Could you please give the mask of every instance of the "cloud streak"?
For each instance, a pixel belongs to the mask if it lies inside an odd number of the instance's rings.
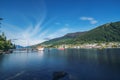
[[[39,8],[34,10],[33,13],[34,11],[34,16],[33,14],[29,14],[28,10],[26,14],[26,12],[22,13],[21,14],[20,9],[18,12],[20,13],[15,14],[21,16],[20,19],[21,20],[23,21],[17,21],[20,22],[23,24],[25,24],[21,26],[17,24],[11,23],[12,24],[4,23],[3,23],[5,27],[2,27],[2,31],[6,33],[4,34],[6,34],[8,39],[12,39],[14,41],[11,41],[17,45],[19,45],[26,46],[35,44],[45,41],[39,36],[43,36],[48,33],[46,32],[48,31],[43,31],[43,23],[45,20],[47,11],[46,13],[46,6],[44,2],[44,1],[41,0],[41,2],[37,4],[39,4],[42,6],[40,7]],[[43,33],[40,32],[42,31]]]
[[[92,17],[80,17],[80,20],[87,21],[88,21],[92,24],[97,24],[95,23],[99,22]]]
[[[53,22],[54,21],[54,17],[53,19],[51,19],[47,22],[44,24],[40,23],[44,21],[38,21],[35,26],[31,24],[27,26],[27,27],[26,29],[22,29],[22,27],[17,26],[9,24],[4,25],[7,26],[3,28],[5,33],[7,34],[8,37],[9,35],[8,39],[17,39],[15,40],[11,41],[17,45],[20,45],[25,46],[34,45],[42,42],[48,40],[58,37],[62,36],[68,32],[70,31],[70,29],[64,26],[60,26],[63,28],[57,29],[52,34],[51,31],[51,27],[47,27],[46,29],[46,25],[47,26]],[[13,30],[14,28],[14,31],[11,31]],[[8,30],[11,29],[12,29],[12,30]]]

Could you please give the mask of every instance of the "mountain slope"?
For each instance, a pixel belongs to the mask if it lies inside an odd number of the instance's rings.
[[[77,38],[76,41],[90,41],[88,42],[95,41],[100,41],[105,42],[103,41],[107,42],[116,41],[120,41],[120,22],[113,22],[115,23],[111,23],[105,24],[94,29],[89,31],[85,34]]]
[[[74,39],[78,37],[79,35],[79,37],[86,33],[88,31],[84,32],[79,32],[73,33],[69,33],[63,36],[58,38],[52,39],[48,41],[43,42],[42,45],[55,45],[64,44],[68,44],[72,42],[73,40]]]
[[[96,28],[86,32],[82,32],[72,33],[66,34],[65,36],[58,38],[53,39],[42,43],[40,44],[45,45],[52,45],[52,46],[64,44],[75,44],[88,43],[103,42],[120,42],[120,20],[119,22],[109,23],[102,25]]]

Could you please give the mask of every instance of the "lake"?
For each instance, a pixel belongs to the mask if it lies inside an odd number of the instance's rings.
[[[0,55],[0,80],[52,80],[52,76],[54,72],[59,71],[63,71],[68,73],[69,75],[69,79],[65,78],[61,79],[62,80],[120,80],[120,49],[69,49],[63,50],[53,49],[37,52],[28,52],[30,53],[22,52],[23,53],[18,52],[14,52],[11,54],[4,54]]]

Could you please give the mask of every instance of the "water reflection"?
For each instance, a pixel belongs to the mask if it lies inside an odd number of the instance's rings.
[[[43,57],[44,53],[44,51],[38,51],[38,55],[39,57]]]
[[[0,80],[10,79],[17,80],[34,80],[32,79],[39,80],[51,80],[52,78],[52,73],[55,71],[64,71],[68,73],[70,75],[71,79],[78,80],[90,80],[88,79],[95,80],[103,80],[107,79],[108,80],[120,80],[120,68],[119,70],[120,64],[120,49],[67,49],[63,50],[53,49],[38,52],[22,53],[17,53],[7,54],[0,55]]]
[[[77,60],[87,62],[94,62],[100,64],[116,64],[120,63],[120,57],[119,59],[120,54],[118,54],[120,50],[118,49],[67,49],[63,51],[62,51],[55,49],[53,50],[52,50],[48,53],[46,53],[48,54],[44,56],[46,56],[50,58],[51,56],[51,58],[55,57],[53,58],[58,58],[67,59],[69,61]]]

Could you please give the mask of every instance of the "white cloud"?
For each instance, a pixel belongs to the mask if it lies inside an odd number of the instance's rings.
[[[27,28],[24,29],[21,27],[9,24],[4,25],[7,26],[3,28],[5,33],[6,33],[8,39],[16,39],[16,40],[11,41],[17,45],[26,46],[37,44],[42,42],[46,40],[45,37],[46,39],[46,37],[50,39],[62,36],[63,35],[68,31],[68,28],[62,28],[53,32],[54,33],[48,34],[50,29],[50,27],[48,27],[44,30],[45,27],[55,19],[53,18],[54,19],[50,20],[44,24],[40,23],[43,21],[39,21],[35,26],[31,24],[28,25]]]
[[[63,33],[68,31],[70,29],[66,28],[63,28],[58,31],[59,32],[63,32]]]
[[[4,24],[5,27],[2,28],[2,31],[5,32],[6,35],[8,39],[11,39],[13,43],[17,44],[15,45],[19,45],[26,46],[36,44],[44,41],[41,39],[39,39],[39,34],[38,36],[35,34],[38,34],[41,30],[41,21],[37,23],[36,26],[31,25],[31,24],[27,26],[27,29],[23,29],[22,27],[17,26],[5,23]],[[45,33],[48,33],[46,31],[42,33],[41,32],[40,36],[44,36]],[[12,40],[15,39],[17,40]],[[37,37],[35,37],[36,35]]]
[[[49,34],[48,35],[50,28],[50,27],[47,29],[43,30],[40,24],[38,22],[38,25],[34,27],[33,25],[29,25],[27,29],[25,29],[25,30],[17,26],[13,25],[8,25],[10,24],[6,25],[6,28],[4,28],[4,31],[7,35],[9,39],[16,39],[16,40],[11,41],[17,45],[27,46],[37,44],[49,39],[51,39],[62,36],[70,31],[70,29],[69,28],[65,28],[65,27],[55,31],[53,33]],[[7,27],[11,28],[12,29],[16,29],[14,31],[7,29]],[[41,31],[43,32],[40,32]]]
[[[48,32],[41,33],[42,30],[43,32],[43,22],[44,22],[47,15],[45,14],[47,14],[46,10],[47,12],[46,6],[43,0],[40,0],[40,3],[39,3],[35,6],[38,7],[36,6],[40,7],[33,10],[33,14],[32,14],[28,11],[26,10],[24,13],[19,10],[15,11],[16,13],[16,15],[14,15],[8,16],[7,21],[7,23],[2,22],[3,25],[2,30],[4,32],[5,32],[6,37],[7,35],[7,39],[14,39],[13,43],[14,43],[18,45],[27,46],[28,44],[31,45],[39,43],[43,41],[44,40],[40,37],[38,36],[41,35],[39,36],[43,36]],[[27,7],[31,6],[30,5],[29,3]],[[31,7],[32,10],[35,7]],[[13,17],[13,16],[17,16],[18,17]],[[7,24],[10,23],[12,24]],[[6,22],[6,19],[5,20]]]
[[[93,20],[89,23],[94,24],[95,24],[99,21]]]
[[[88,21],[92,24],[96,24],[98,21],[91,17],[80,17],[80,20]]]

